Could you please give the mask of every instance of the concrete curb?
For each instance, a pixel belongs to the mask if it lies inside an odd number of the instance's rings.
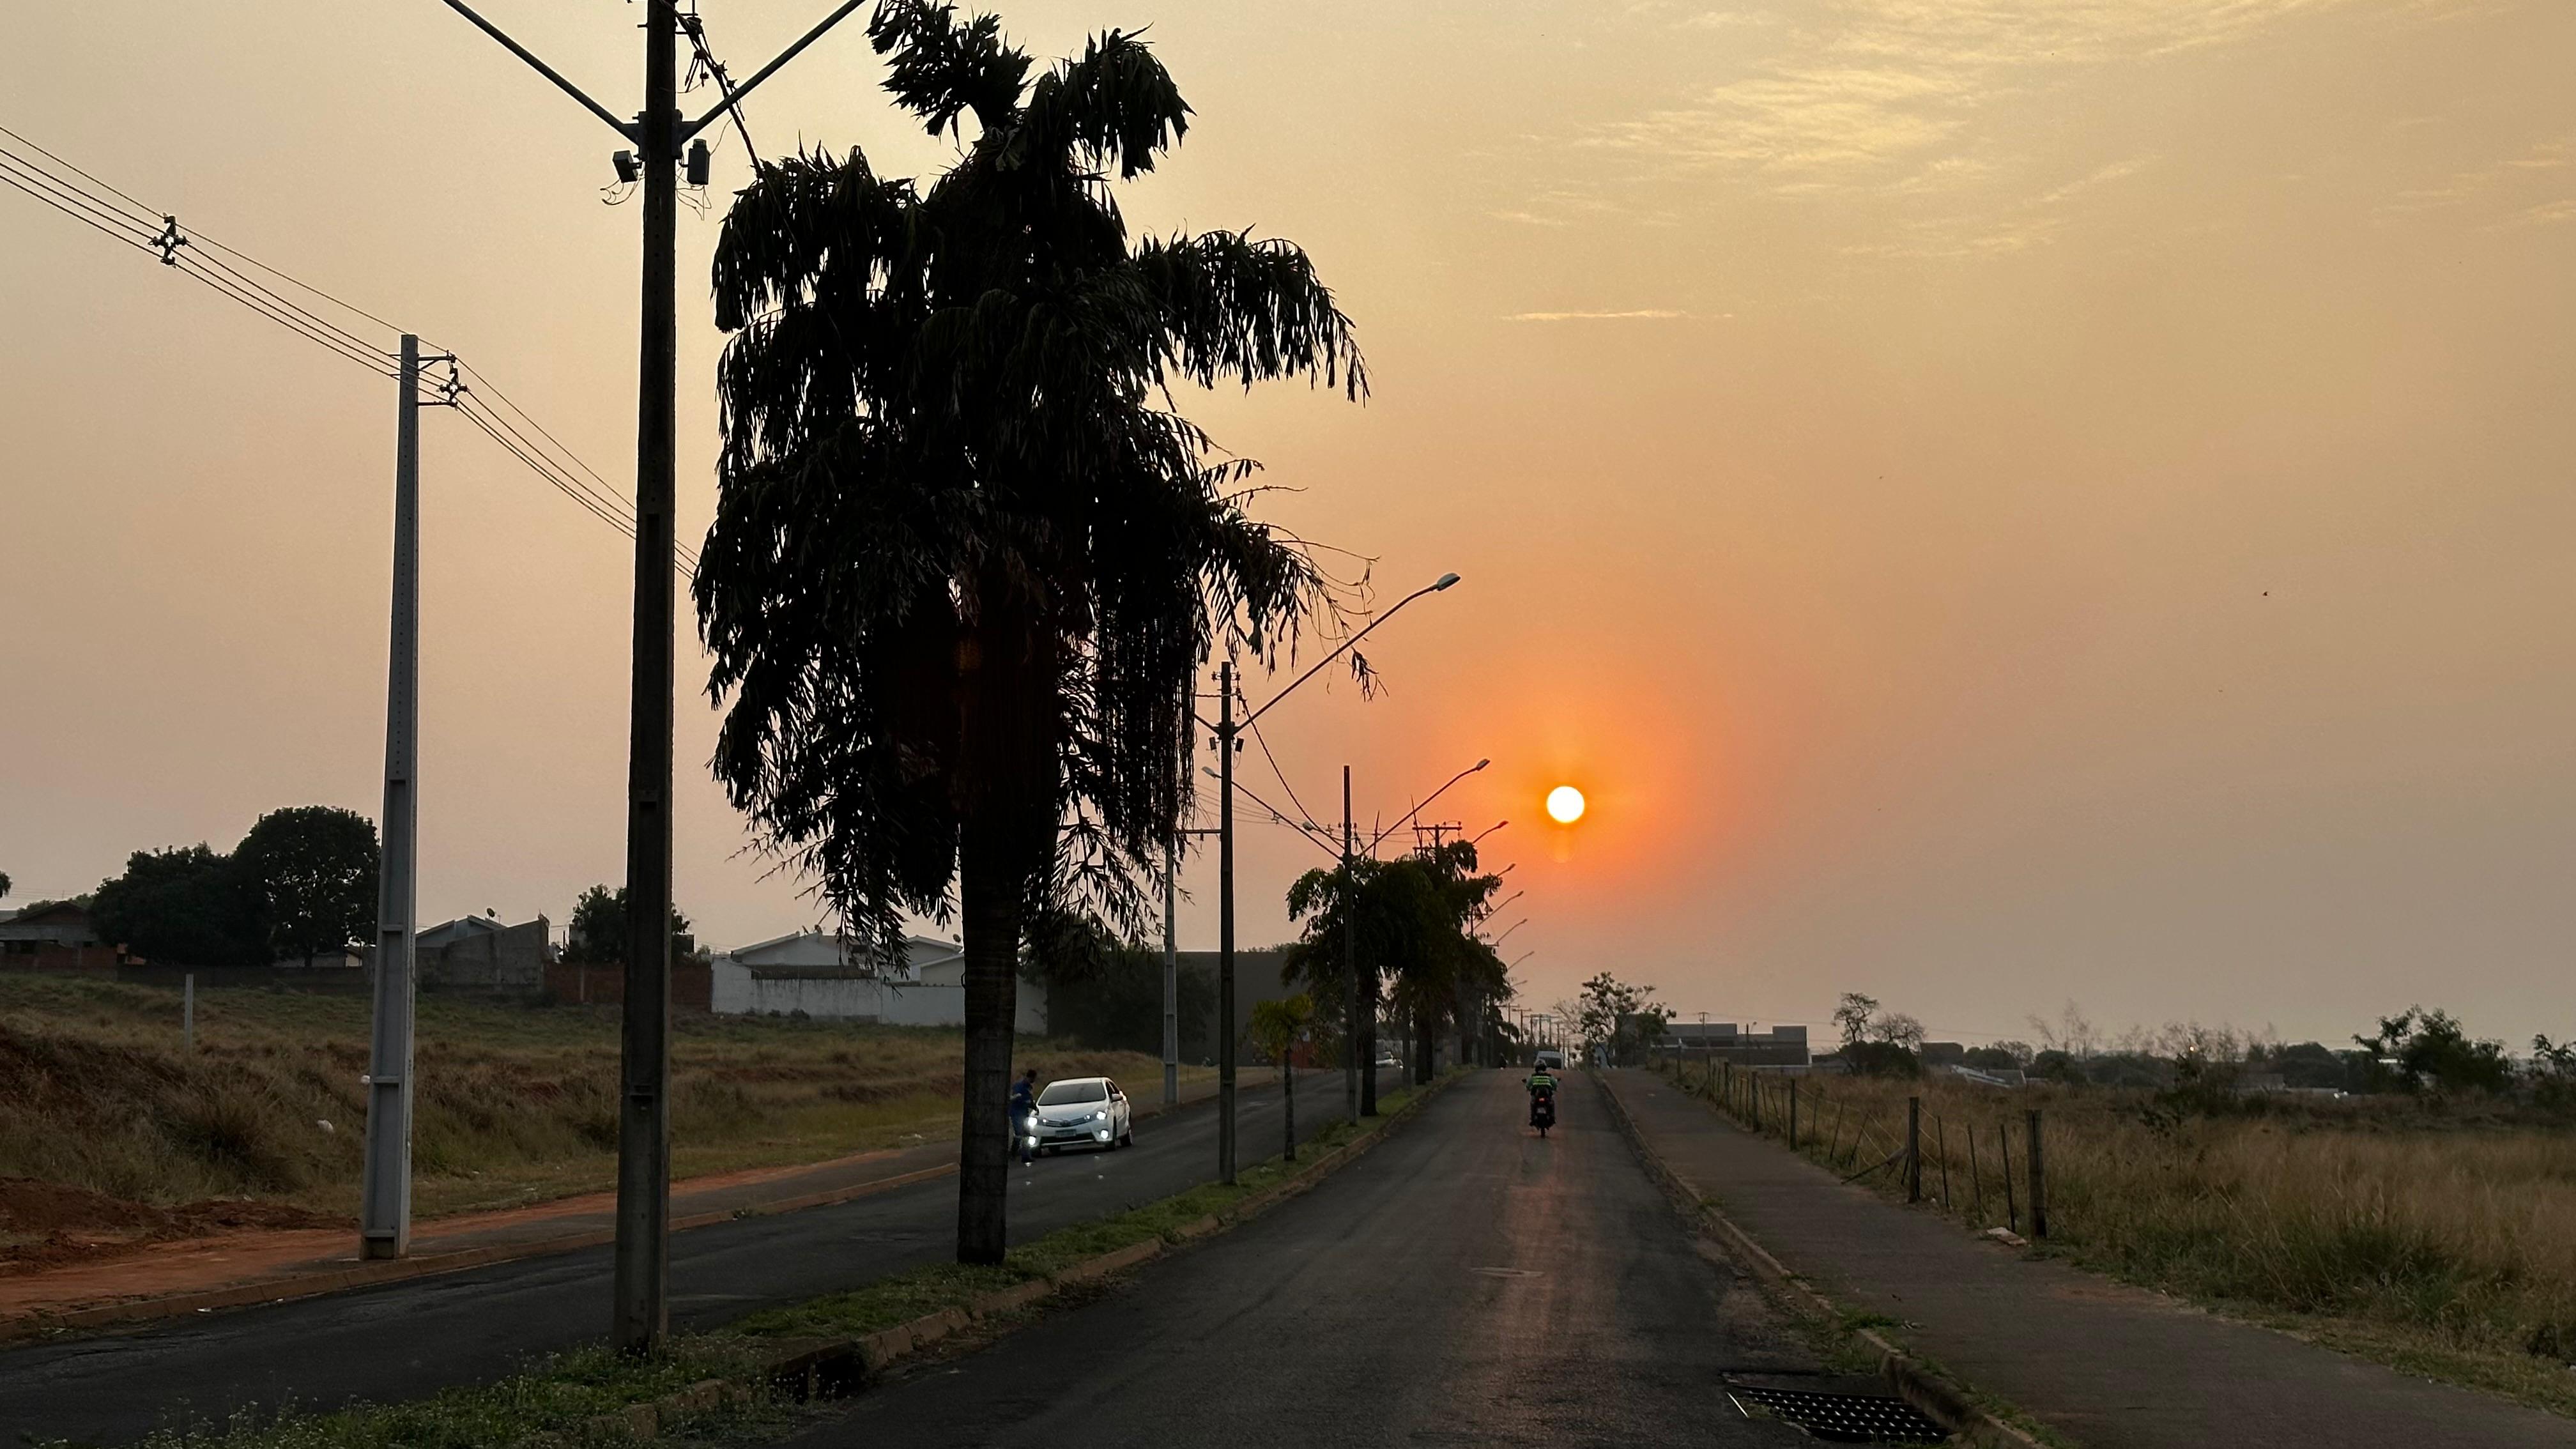
[[[1461,1075],[1455,1071],[1435,1080],[1383,1120],[1379,1129],[1300,1165],[1296,1173],[1217,1214],[1189,1223],[1166,1237],[1148,1238],[1029,1281],[854,1339],[795,1339],[739,1380],[707,1380],[675,1394],[593,1419],[590,1428],[650,1441],[691,1414],[749,1398],[756,1382],[800,1398],[837,1397],[852,1393],[906,1358],[973,1325],[1028,1309],[1073,1285],[1100,1280],[1157,1258],[1179,1245],[1247,1221],[1346,1166],[1387,1137]]]
[[[1963,1386],[1925,1365],[1873,1328],[1846,1328],[1845,1310],[1803,1277],[1794,1273],[1719,1209],[1699,1199],[1650,1146],[1614,1091],[1605,1084],[1600,1089],[1610,1104],[1612,1118],[1658,1187],[1690,1216],[1695,1225],[1724,1252],[1752,1272],[1776,1301],[1825,1327],[1857,1337],[1879,1355],[1879,1370],[1905,1401],[1968,1444],[2016,1446],[2020,1449],[2048,1449],[2042,1442],[1978,1406]]]
[[[362,1263],[344,1269],[257,1280],[219,1288],[136,1299],[61,1312],[37,1312],[0,1320],[0,1346],[49,1334],[103,1329],[265,1303],[299,1300],[608,1245],[614,1241],[614,1230],[601,1228],[446,1253]],[[745,1218],[767,1216],[836,1205],[956,1173],[956,1164],[952,1163],[730,1210],[700,1212],[672,1218],[670,1231],[681,1232]],[[1137,1111],[1137,1118],[1147,1118],[1215,1102],[1210,1095],[1169,1105],[1157,1102]]]

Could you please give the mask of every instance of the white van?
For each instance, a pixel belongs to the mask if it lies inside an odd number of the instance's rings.
[[[1565,1069],[1565,1057],[1561,1050],[1551,1048],[1538,1050],[1533,1058],[1535,1067],[1554,1073],[1562,1073]]]

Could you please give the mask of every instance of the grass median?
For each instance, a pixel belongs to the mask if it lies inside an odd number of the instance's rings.
[[[596,1346],[567,1351],[490,1385],[454,1389],[406,1403],[244,1417],[229,1424],[159,1431],[143,1441],[143,1449],[497,1449],[536,1444],[583,1446],[632,1442],[632,1432],[605,1419],[711,1380],[748,1385],[750,1394],[692,1412],[677,1425],[678,1435],[750,1440],[788,1412],[758,1381],[761,1366],[784,1340],[853,1339],[952,1308],[963,1309],[989,1294],[1053,1277],[1083,1262],[1152,1239],[1180,1242],[1186,1230],[1291,1180],[1327,1153],[1383,1130],[1396,1112],[1425,1088],[1404,1088],[1381,1097],[1382,1117],[1363,1123],[1335,1122],[1301,1145],[1296,1163],[1275,1157],[1241,1170],[1234,1186],[1210,1183],[1116,1215],[1061,1229],[1012,1250],[1001,1265],[939,1264],[890,1277],[858,1289],[756,1313],[717,1333],[676,1338],[654,1358],[631,1361]]]

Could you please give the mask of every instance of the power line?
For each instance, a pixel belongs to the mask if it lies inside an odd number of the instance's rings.
[[[374,340],[243,270],[245,266],[353,317],[399,335],[402,327],[200,232],[182,230],[176,220],[8,127],[0,125],[0,133],[25,151],[0,143],[0,181],[112,239],[153,256],[212,290],[334,354],[388,378],[400,375],[390,345]],[[619,490],[480,372],[449,354],[449,360],[473,380],[473,388],[422,381],[431,401],[456,404],[456,411],[543,481],[628,539],[635,534],[634,506]],[[693,577],[700,563],[697,553],[674,540],[675,558]],[[487,395],[507,410],[507,416],[481,400]]]

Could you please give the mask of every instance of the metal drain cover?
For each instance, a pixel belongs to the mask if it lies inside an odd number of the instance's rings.
[[[1942,1443],[1947,1437],[1945,1430],[1900,1398],[1734,1385],[1726,1389],[1740,1411],[1751,1417],[1751,1406],[1759,1406],[1770,1416],[1790,1422],[1819,1439],[1833,1442],[1916,1444]]]

